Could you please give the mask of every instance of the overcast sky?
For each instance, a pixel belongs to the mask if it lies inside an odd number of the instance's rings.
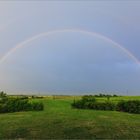
[[[135,95],[140,95],[140,65],[138,61],[140,61],[140,1],[117,1],[119,2],[111,1],[75,1],[77,2],[70,1],[66,2],[62,1],[28,1],[24,2],[12,1],[0,1],[0,61],[13,48],[22,43],[40,34],[53,31],[54,33],[42,36],[27,43],[23,44],[23,46],[10,53],[0,64],[0,90],[3,90],[9,93],[26,93],[30,94],[34,93],[59,94],[86,94],[100,92]],[[91,35],[85,32],[91,32],[95,35]],[[115,44],[120,44],[122,49]],[[73,32],[69,31],[63,32],[65,30],[72,30]],[[78,30],[82,30],[84,32],[79,32]],[[61,32],[54,32],[59,30]]]

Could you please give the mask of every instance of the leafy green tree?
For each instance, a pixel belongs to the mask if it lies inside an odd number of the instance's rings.
[[[2,91],[0,93],[0,103],[5,103],[7,100],[8,99],[6,93]]]
[[[0,98],[6,97],[7,96],[5,92],[3,91],[1,91],[0,94]]]

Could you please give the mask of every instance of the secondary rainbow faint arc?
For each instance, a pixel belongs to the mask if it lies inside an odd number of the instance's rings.
[[[54,30],[38,34],[18,44],[7,52],[0,60],[0,63],[2,63],[12,54],[17,50],[24,47],[29,43],[36,40],[37,39],[42,38],[40,37],[48,36],[58,33],[65,33],[70,32],[81,33],[89,35],[95,37],[99,38],[113,44],[112,48],[113,47],[116,47],[123,51],[125,53],[138,64],[140,64],[139,60],[128,50],[121,45],[109,38],[103,35],[98,33],[85,30],[79,29],[63,29],[59,30]]]

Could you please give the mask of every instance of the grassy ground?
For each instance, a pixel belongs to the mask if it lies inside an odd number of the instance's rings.
[[[64,97],[52,99],[53,98],[49,97],[45,99],[36,99],[44,102],[45,107],[45,111],[35,112],[22,112],[12,113],[0,114],[0,139],[5,139],[9,138],[14,139],[14,138],[33,139],[89,139],[100,139],[104,138],[109,139],[140,139],[140,115],[113,111],[102,111],[84,110],[72,109],[70,104],[75,97],[68,97],[64,98]],[[140,97],[116,97],[110,99],[116,101],[121,98],[126,99],[140,99]],[[106,98],[101,98],[97,100],[106,100]],[[76,97],[79,98],[81,97]]]

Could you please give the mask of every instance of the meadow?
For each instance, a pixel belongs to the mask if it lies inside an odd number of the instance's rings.
[[[44,106],[44,111],[30,111],[26,112],[4,113],[0,114],[0,139],[13,139],[17,138],[28,139],[140,139],[140,114],[132,114],[124,112],[110,111],[100,111],[84,109],[75,109],[71,107],[72,100],[77,100],[81,98],[80,96],[47,96],[41,99],[31,99],[31,102],[37,102],[35,101],[43,102]],[[114,102],[121,100],[130,100],[135,99],[140,100],[140,96],[123,96],[121,97],[113,97],[109,98]],[[103,97],[101,98],[98,97],[97,100],[102,101],[108,100]]]

